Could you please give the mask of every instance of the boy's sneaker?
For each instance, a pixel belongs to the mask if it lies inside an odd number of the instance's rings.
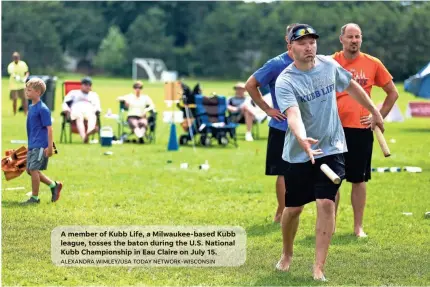
[[[40,199],[36,199],[32,197],[31,197],[26,201],[21,203],[21,204],[26,205],[34,204],[38,204],[40,203]]]
[[[62,183],[60,182],[55,181],[56,185],[55,187],[51,188],[52,198],[51,197],[51,202],[55,202],[60,198],[60,194],[62,187]]]

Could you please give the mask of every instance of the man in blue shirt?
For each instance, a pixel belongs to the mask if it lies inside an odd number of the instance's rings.
[[[62,183],[51,180],[42,173],[41,170],[47,170],[48,158],[53,155],[53,139],[51,118],[51,114],[48,108],[40,99],[41,95],[46,91],[46,86],[43,80],[39,78],[31,78],[26,84],[25,94],[32,101],[32,105],[30,105],[27,120],[28,151],[27,154],[27,173],[31,176],[32,184],[32,195],[28,201],[24,202],[24,204],[37,204],[41,202],[38,196],[40,183],[41,181],[50,187],[52,196],[51,201],[53,202],[58,201],[62,187]]]
[[[292,57],[288,52],[284,52],[268,61],[247,80],[245,87],[255,103],[272,118],[269,124],[269,131],[266,158],[266,175],[277,175],[276,186],[276,191],[278,203],[278,207],[274,217],[274,222],[280,222],[281,217],[285,206],[285,195],[286,189],[284,179],[284,169],[285,163],[282,159],[282,155],[284,144],[285,133],[288,127],[286,116],[280,112],[275,93],[275,86],[276,80],[283,70],[293,62]],[[261,93],[258,88],[264,87],[269,86],[273,104],[273,109],[265,102]],[[286,27],[286,36],[290,31],[296,24],[291,24]],[[288,43],[287,35],[284,40]]]

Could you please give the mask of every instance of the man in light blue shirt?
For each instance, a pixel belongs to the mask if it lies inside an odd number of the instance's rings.
[[[283,252],[276,268],[283,271],[288,271],[292,260],[294,238],[298,228],[299,218],[305,204],[316,200],[317,210],[316,237],[316,253],[313,274],[314,279],[325,281],[324,267],[332,234],[334,229],[335,211],[335,196],[340,184],[333,183],[320,169],[321,164],[327,164],[340,178],[344,178],[345,170],[343,154],[347,150],[344,132],[339,118],[336,100],[336,93],[345,90],[372,114],[372,130],[377,124],[383,131],[383,118],[373,103],[358,83],[351,79],[351,74],[345,70],[335,61],[330,57],[316,55],[318,34],[313,28],[305,24],[299,24],[292,29],[288,36],[289,43],[288,48],[293,54],[294,62],[281,73],[276,81],[275,92],[280,111],[287,115],[289,127],[285,136],[283,158],[287,163],[285,182],[288,182],[288,191],[285,196],[286,206],[281,219],[283,235]]]
[[[289,52],[284,52],[268,61],[249,78],[245,87],[255,103],[272,118],[269,123],[269,131],[266,158],[266,169],[265,174],[271,176],[277,176],[276,185],[276,190],[278,205],[274,218],[274,222],[280,222],[281,217],[285,206],[285,192],[286,192],[284,176],[285,170],[285,163],[282,159],[283,143],[286,131],[288,127],[286,116],[279,111],[279,107],[275,95],[275,86],[276,80],[281,72],[289,65],[293,62],[292,58]],[[259,89],[266,86],[269,87],[273,105],[273,109],[265,102]],[[287,26],[285,38],[287,42],[287,36],[289,32],[296,24],[291,24]]]

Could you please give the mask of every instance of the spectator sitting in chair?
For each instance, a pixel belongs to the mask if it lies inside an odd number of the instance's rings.
[[[239,82],[233,87],[235,91],[235,96],[228,99],[227,104],[228,111],[230,112],[230,118],[232,122],[239,123],[245,123],[246,125],[247,131],[245,135],[245,141],[253,141],[252,130],[252,126],[255,119],[260,120],[261,115],[258,110],[252,102],[250,97],[245,95],[245,83]]]
[[[140,81],[136,81],[133,85],[134,92],[124,96],[118,98],[118,100],[125,102],[125,105],[128,109],[127,121],[131,130],[133,130],[134,133],[139,140],[139,143],[144,143],[144,138],[148,124],[148,121],[146,117],[146,113],[151,110],[155,111],[155,107],[153,101],[149,96],[145,94],[141,94],[143,87],[143,83]]]
[[[92,82],[91,78],[87,77],[81,80],[81,90],[72,90],[65,96],[64,101],[62,107],[63,111],[67,113],[67,117],[76,122],[76,126],[81,137],[84,143],[88,143],[89,139],[89,135],[93,134],[96,130],[97,118],[97,113],[100,113],[101,109],[100,104],[100,100],[98,94],[92,91],[91,90],[92,86]],[[87,130],[85,130],[85,119],[87,122]]]

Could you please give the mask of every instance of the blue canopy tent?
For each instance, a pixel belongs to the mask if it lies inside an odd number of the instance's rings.
[[[405,90],[409,92],[414,94],[415,96],[430,99],[430,61],[424,68],[419,71],[416,75],[412,76],[404,82],[404,86]]]

